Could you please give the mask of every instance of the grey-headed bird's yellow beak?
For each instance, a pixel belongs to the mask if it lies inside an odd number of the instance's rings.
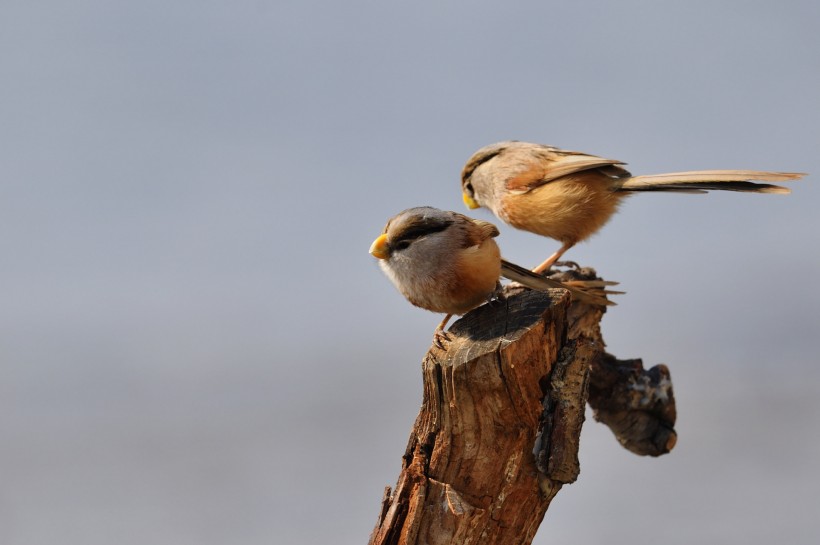
[[[371,245],[369,251],[370,254],[379,259],[385,259],[389,258],[390,254],[389,248],[387,242],[387,235],[382,233]]]
[[[480,204],[475,201],[473,197],[469,196],[466,192],[463,192],[462,196],[464,204],[470,209],[475,209],[480,207]]]

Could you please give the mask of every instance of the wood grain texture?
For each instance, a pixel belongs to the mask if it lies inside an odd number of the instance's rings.
[[[561,289],[549,294],[527,291],[475,310],[459,321],[450,330],[451,340],[445,349],[432,348],[423,360],[424,400],[403,459],[403,468],[395,490],[386,492],[379,521],[371,537],[371,544],[530,543],[552,498],[564,483],[574,481],[577,476],[577,438],[583,418],[588,370],[585,366],[573,366],[573,348],[565,350],[569,297]],[[574,395],[568,395],[561,389],[565,382],[574,382]],[[543,474],[536,467],[536,446],[541,466],[546,470]]]

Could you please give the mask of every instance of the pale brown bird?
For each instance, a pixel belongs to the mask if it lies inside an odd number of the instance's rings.
[[[435,312],[447,314],[435,331],[441,332],[453,314],[463,314],[496,296],[500,289],[499,279],[502,275],[533,289],[546,290],[553,288],[568,289],[575,299],[594,305],[612,304],[605,298],[536,274],[504,260],[494,239],[500,232],[489,222],[472,219],[459,213],[428,207],[418,207],[402,211],[388,221],[381,234],[372,244],[369,251],[379,262],[382,269],[396,287],[413,305]],[[601,287],[612,283],[603,282],[586,284],[591,287]]]
[[[500,219],[514,227],[552,238],[561,242],[561,247],[533,271],[545,272],[571,247],[593,235],[611,218],[624,198],[634,192],[649,191],[665,191],[691,193],[704,193],[708,190],[723,190],[749,192],[789,194],[790,190],[784,187],[751,181],[787,181],[800,179],[804,174],[800,173],[745,170],[710,170],[634,176],[621,166],[623,162],[545,145],[514,141],[506,141],[483,147],[473,154],[462,170],[461,180],[464,203],[470,208],[487,207]]]

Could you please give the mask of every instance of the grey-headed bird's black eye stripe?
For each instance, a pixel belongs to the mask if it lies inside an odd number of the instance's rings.
[[[398,233],[389,241],[391,246],[395,246],[401,242],[410,242],[427,235],[443,231],[449,227],[454,221],[448,220],[429,218],[421,218],[418,222],[414,222]]]

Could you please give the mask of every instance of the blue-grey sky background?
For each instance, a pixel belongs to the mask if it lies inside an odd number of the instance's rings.
[[[670,365],[678,402],[680,443],[660,459],[639,458],[620,448],[606,428],[589,419],[582,438],[580,480],[557,495],[534,543],[632,543],[815,544],[820,480],[820,367],[816,347],[820,329],[820,213],[820,4],[815,1],[427,2],[102,1],[4,0],[0,5],[0,454],[0,544],[169,545],[365,543],[375,522],[384,485],[394,485],[404,447],[421,400],[420,362],[440,317],[407,305],[380,272],[366,250],[388,217],[405,208],[424,204],[461,211],[459,169],[475,149],[504,138],[535,141],[624,160],[635,174],[718,167],[812,172],[790,195],[639,195],[601,233],[567,254],[629,291],[603,320],[604,335],[614,355]],[[504,227],[499,241],[506,258],[532,267],[555,249],[558,243]]]

